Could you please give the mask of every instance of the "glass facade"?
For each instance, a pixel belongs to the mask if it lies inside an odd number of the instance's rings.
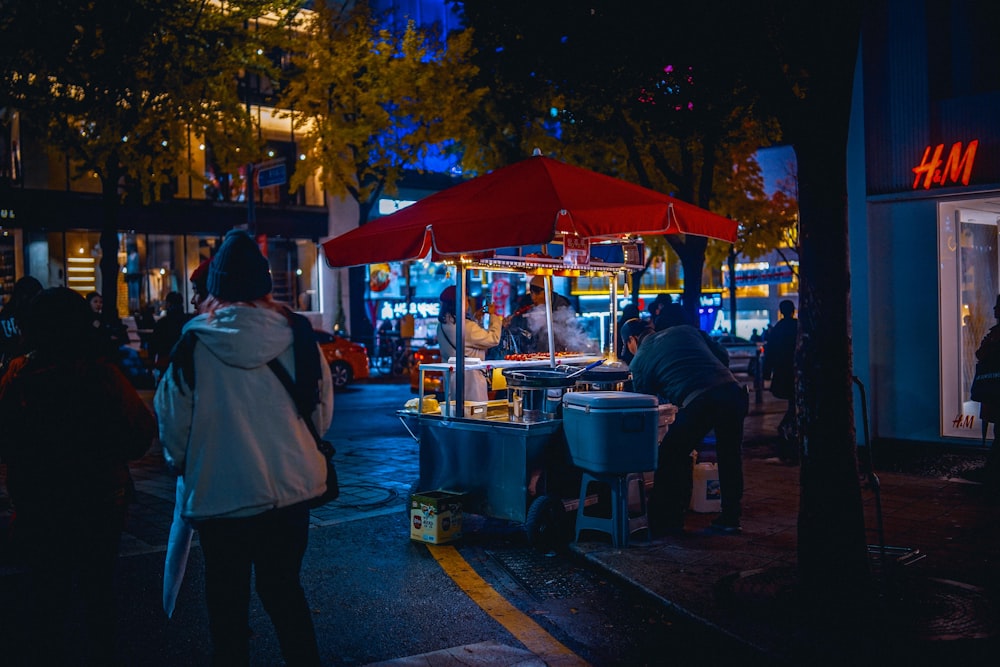
[[[964,200],[938,204],[941,307],[940,311],[942,388],[941,395],[942,435],[979,439],[983,437],[982,426],[979,420],[979,404],[969,400],[969,391],[975,371],[976,359],[975,353],[985,335],[996,322],[993,312],[1000,286],[1000,255],[998,233],[1000,229],[1000,208],[985,200]]]
[[[132,232],[118,234],[120,271],[115,301],[119,314],[124,317],[131,316],[148,307],[159,308],[170,291],[182,293],[186,304],[192,298],[189,275],[204,260],[213,255],[221,239],[210,235],[141,234]],[[83,295],[102,290],[101,251],[98,232],[79,230],[63,232],[25,232],[21,230],[5,230],[0,237],[0,293],[6,302],[14,282],[23,275],[32,275],[41,281],[44,287],[67,286]],[[318,245],[309,240],[260,237],[270,263],[274,285],[273,298],[299,311],[320,311],[320,251]]]

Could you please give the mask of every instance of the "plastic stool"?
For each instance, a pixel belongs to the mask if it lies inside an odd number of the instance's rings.
[[[582,471],[580,496],[576,520],[576,536],[575,541],[579,541],[580,533],[587,529],[599,531],[610,534],[613,546],[617,548],[627,547],[631,533],[648,528],[646,489],[645,479],[643,473],[613,474]],[[611,518],[592,516],[585,514],[585,503],[591,483],[607,484],[610,488],[611,496]],[[629,491],[633,484],[637,486],[638,494],[639,514],[634,517],[630,516],[629,505]]]

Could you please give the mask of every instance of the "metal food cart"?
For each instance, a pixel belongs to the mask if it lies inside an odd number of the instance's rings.
[[[466,273],[470,269],[544,275],[550,358],[536,362],[487,362],[492,368],[557,368],[552,325],[552,276],[608,276],[610,321],[609,346],[601,355],[558,360],[560,364],[582,365],[601,358],[616,360],[618,280],[625,272],[644,268],[645,254],[640,235],[684,233],[735,241],[737,223],[666,195],[538,155],[449,188],[396,212],[323,243],[328,265],[337,267],[428,258],[456,266],[456,340],[464,340]],[[567,510],[541,474],[567,461],[561,419],[553,414],[534,421],[513,417],[509,409],[485,410],[478,414],[466,414],[464,379],[467,362],[461,354],[451,363],[423,364],[420,368],[420,398],[415,411],[399,410],[402,421],[420,445],[420,488],[462,492],[467,512],[525,523],[529,533],[543,531],[549,521]],[[446,380],[454,373],[456,409],[445,400],[439,413],[424,412],[423,373],[442,370]]]

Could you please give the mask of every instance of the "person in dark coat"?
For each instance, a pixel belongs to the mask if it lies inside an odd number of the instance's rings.
[[[92,314],[84,298],[66,287],[42,290],[29,304],[22,323],[30,353],[14,359],[0,382],[0,453],[7,465],[7,482],[16,513],[15,538],[31,576],[31,593],[23,598],[24,610],[37,634],[13,639],[25,642],[19,648],[25,664],[116,664],[116,598],[113,584],[120,538],[133,488],[127,463],[144,455],[157,435],[154,416],[117,366],[97,356],[91,331]],[[83,647],[66,640],[70,626],[85,623],[87,643]],[[77,596],[82,599],[83,612],[77,610]]]
[[[104,301],[102,295],[95,291],[86,294],[86,301],[89,306],[90,322],[93,329],[91,335],[98,341],[98,353],[116,362],[121,362],[123,357],[120,353],[120,348],[129,343],[127,329],[119,318],[106,318],[103,312]]]
[[[647,309],[649,314],[649,318],[654,327],[657,331],[661,330],[659,326],[657,326],[657,319],[667,304],[673,303],[672,297],[668,294],[662,293],[657,295],[655,299],[647,305]]]
[[[4,373],[11,360],[27,352],[21,327],[21,322],[24,313],[31,299],[43,289],[41,283],[36,279],[30,276],[24,276],[15,283],[11,294],[11,298],[0,312],[0,376]],[[3,485],[0,485],[0,509],[5,509],[9,507],[9,498]]]
[[[652,498],[650,504],[650,529],[653,536],[683,532],[684,515],[690,504],[693,482],[691,451],[697,448],[710,431],[715,430],[722,509],[721,514],[711,524],[714,529],[726,533],[741,532],[743,484],[742,457],[743,423],[749,407],[747,393],[728,368],[728,353],[704,332],[689,324],[681,304],[666,304],[658,316],[664,329],[651,334],[648,326],[636,320],[626,325],[623,337],[635,356],[630,366],[635,391],[654,395],[679,407],[677,415],[660,444]]]
[[[36,278],[29,276],[24,276],[15,283],[11,294],[11,298],[0,313],[0,370],[4,369],[9,361],[25,352],[24,342],[20,324],[24,312],[31,299],[44,289]]]
[[[790,300],[782,300],[779,305],[780,319],[769,332],[766,353],[769,360],[772,374],[770,389],[774,397],[788,400],[786,411],[778,427],[779,437],[779,456],[784,462],[793,463],[799,460],[798,452],[796,418],[796,395],[795,388],[794,355],[797,335],[798,321],[795,317],[795,304]]]
[[[980,420],[982,424],[984,445],[989,423],[994,424],[994,439],[984,466],[962,473],[961,477],[983,484],[991,495],[995,496],[1000,493],[1000,455],[996,442],[996,430],[1000,421],[1000,397],[995,390],[980,397]],[[994,308],[994,316],[998,323],[989,330],[976,350],[977,372],[993,373],[1000,372],[1000,296],[998,296]]]
[[[173,291],[168,293],[165,299],[166,307],[166,313],[155,323],[151,339],[151,353],[154,363],[154,368],[161,373],[166,370],[169,364],[171,351],[181,335],[182,329],[191,317],[183,311],[183,297],[179,292]]]

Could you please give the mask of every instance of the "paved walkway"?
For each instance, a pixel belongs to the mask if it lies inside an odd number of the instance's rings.
[[[982,452],[970,450],[957,454],[927,452],[923,463],[908,471],[879,472],[886,559],[874,559],[876,603],[861,632],[807,622],[795,602],[799,468],[773,461],[773,436],[785,404],[766,395],[760,405],[753,403],[746,423],[744,532],[728,537],[707,530],[713,514],[688,514],[689,535],[650,542],[637,533],[628,547],[618,550],[598,533],[570,546],[574,552],[683,613],[699,619],[766,652],[771,663],[803,664],[815,660],[828,664],[833,656],[853,664],[922,664],[979,655],[997,647],[1000,630],[1000,507],[983,499],[980,487],[957,478],[956,471],[982,461]],[[312,513],[315,525],[329,525],[403,510],[410,483],[417,477],[418,447],[409,434],[383,434],[376,449],[368,442],[338,442],[338,469],[343,490],[340,501]],[[152,452],[132,468],[138,495],[123,544],[123,555],[164,550],[174,499],[173,479],[166,470],[159,452]],[[869,543],[878,544],[876,495],[867,487],[863,493]],[[502,664],[511,656],[499,650],[491,663],[489,647],[477,646],[483,664]],[[455,664],[440,655],[407,664]]]
[[[1000,631],[1000,506],[984,497],[981,487],[957,477],[957,472],[983,462],[981,452],[925,454],[898,465],[912,472],[883,472],[876,469],[882,503],[878,503],[872,484],[863,485],[865,520],[875,576],[872,601],[842,627],[831,627],[829,618],[811,621],[804,613],[810,606],[797,604],[797,533],[800,467],[785,465],[774,459],[772,439],[785,404],[769,397],[747,418],[743,534],[731,536],[712,531],[708,525],[714,514],[688,514],[686,535],[650,541],[638,532],[627,549],[614,549],[608,541],[582,541],[572,546],[574,551],[671,606],[756,646],[778,663],[925,664],[987,654],[997,648]],[[883,518],[884,542],[877,531],[879,508]]]

